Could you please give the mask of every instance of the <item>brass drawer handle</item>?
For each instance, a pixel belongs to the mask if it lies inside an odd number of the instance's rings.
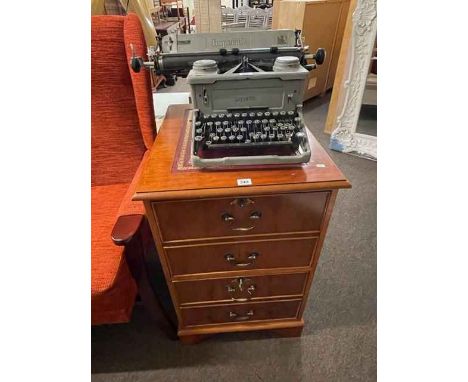
[[[224,222],[231,223],[235,221],[236,219],[235,217],[228,213],[224,213],[221,217]],[[262,216],[261,212],[255,211],[250,214],[249,219],[254,220],[259,220]],[[251,230],[255,228],[255,226],[248,226],[246,227],[237,227],[231,228],[232,230],[237,231],[247,231]]]
[[[248,297],[240,297],[240,298],[232,296],[232,300],[238,302],[242,302],[249,301],[254,292],[255,292],[256,288],[255,284],[253,284],[251,279],[247,278],[240,277],[232,280],[230,284],[226,286],[228,293],[232,295],[239,292],[243,292],[246,290],[248,294]],[[245,289],[246,284],[249,286]]]
[[[253,318],[254,313],[253,310],[250,310],[246,315],[242,316],[237,313],[230,311],[229,313],[229,317],[231,320],[238,321],[243,321],[250,320],[252,316]]]
[[[258,253],[252,253],[246,258],[251,261],[247,262],[239,262],[235,259],[234,255],[230,254],[226,254],[225,257],[226,261],[227,261],[232,265],[239,267],[244,267],[248,266],[253,265],[255,260],[256,260],[259,255]]]

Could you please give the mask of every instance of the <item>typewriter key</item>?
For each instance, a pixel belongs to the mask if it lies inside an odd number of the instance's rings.
[[[216,133],[213,132],[209,134],[209,137],[212,138],[216,136]]]
[[[290,116],[293,116],[295,114],[294,111],[288,111],[288,113],[286,113]]]
[[[223,142],[227,140],[227,137],[224,135],[220,137],[221,141]]]
[[[245,118],[249,115],[247,113],[243,113],[241,114],[242,118]]]
[[[270,133],[268,136],[269,136],[270,140],[273,140],[275,138],[275,134],[274,133]]]
[[[277,136],[278,140],[279,140],[283,139],[284,135],[282,133],[278,133]]]
[[[232,129],[233,132],[235,132],[239,131],[239,127],[235,126],[233,126]]]
[[[269,112],[265,112],[264,115],[266,117],[268,117],[272,114]]]
[[[213,122],[212,121],[208,121],[210,122],[207,122],[207,125],[210,129],[213,125]]]
[[[264,126],[263,130],[266,132],[270,131],[270,127],[268,126]]]
[[[199,134],[200,134],[204,131],[203,130],[202,128],[198,128],[197,130],[196,128],[196,133]]]
[[[229,134],[231,132],[231,128],[227,127],[224,129],[224,130],[226,134]]]
[[[213,143],[211,141],[207,141],[204,143],[208,146],[209,146]]]
[[[221,127],[219,127],[215,130],[219,133],[222,133],[223,132],[223,128]]]
[[[275,117],[277,117],[279,113],[277,111],[273,111],[275,112],[272,112],[272,116]]]
[[[260,136],[262,140],[266,140],[267,136],[267,134],[261,134]]]
[[[250,112],[249,115],[249,117],[253,118],[254,116],[255,118],[255,113],[254,112]]]
[[[196,140],[194,141],[200,141],[204,138],[200,135],[196,135],[194,139]]]
[[[219,137],[215,135],[212,139],[214,141],[212,142],[216,142],[219,141]]]
[[[209,119],[211,117],[208,115],[204,115],[203,118],[205,120]]]
[[[218,115],[219,119],[224,119],[225,115],[222,113]]]
[[[263,117],[263,113],[262,112],[258,112],[257,115],[257,117]]]
[[[239,120],[237,123],[240,127],[243,126],[244,122],[244,120]]]
[[[234,118],[238,119],[239,117],[240,119],[240,114],[239,113],[235,113],[234,116]]]
[[[195,126],[197,127],[201,126],[201,122],[200,121],[196,121],[198,122],[195,122]]]
[[[251,141],[250,139],[246,139],[244,143],[248,144],[252,142]]]
[[[286,111],[281,111],[280,114],[281,116],[285,116],[286,115]]]
[[[229,125],[229,121],[226,121],[226,120],[222,122],[223,126],[226,127]]]
[[[295,122],[299,123],[301,120],[301,118],[299,117],[295,117],[294,120]]]
[[[234,135],[230,135],[229,138],[229,139],[231,142],[235,140],[236,137]]]
[[[236,137],[239,142],[241,142],[243,139],[243,135],[237,135],[237,137]]]
[[[211,114],[211,118],[213,119],[216,119],[217,117],[217,115],[215,114]]]
[[[265,126],[268,122],[268,120],[267,119],[263,119],[262,122]]]
[[[227,113],[229,114],[226,114],[226,118],[231,119],[233,115],[231,113]]]
[[[240,130],[242,132],[246,132],[247,130],[247,128],[245,127],[241,127]]]

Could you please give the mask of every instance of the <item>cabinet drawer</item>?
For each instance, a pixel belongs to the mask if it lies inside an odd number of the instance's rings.
[[[181,313],[184,326],[192,326],[226,323],[240,323],[244,322],[268,320],[279,319],[296,319],[301,300],[290,300],[288,301],[279,301],[263,303],[251,303],[223,305],[209,307],[187,308],[182,308]]]
[[[267,196],[213,199],[194,201],[153,202],[152,205],[159,222],[163,241],[168,241],[259,234],[293,232],[316,231],[320,230],[323,215],[329,192],[311,192],[307,193],[296,193]]]
[[[225,244],[216,244],[185,247],[169,247],[165,248],[172,276],[191,274],[239,270],[297,267],[309,266],[318,238],[312,238],[300,239],[291,239],[264,241],[236,242]]]
[[[174,282],[175,289],[178,297],[178,301],[180,305],[191,303],[226,302],[230,301],[241,302],[269,297],[300,297],[303,293],[305,283],[307,277],[307,273],[299,273],[295,274],[288,274],[247,277],[241,277]]]

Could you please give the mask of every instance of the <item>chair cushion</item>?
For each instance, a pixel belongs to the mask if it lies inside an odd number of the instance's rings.
[[[92,235],[91,280],[92,324],[125,322],[129,321],[137,292],[137,286],[129,271],[124,255],[124,247],[116,246],[111,239],[111,234],[122,199],[127,191],[129,184],[114,184],[116,185],[95,186],[91,188],[92,198]]]

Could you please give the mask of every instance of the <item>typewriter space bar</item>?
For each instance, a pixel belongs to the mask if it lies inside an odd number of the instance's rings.
[[[288,141],[275,141],[271,142],[263,142],[241,143],[231,143],[213,144],[208,146],[209,149],[232,148],[248,148],[263,147],[263,148],[271,146],[289,146],[293,144],[292,142]]]

